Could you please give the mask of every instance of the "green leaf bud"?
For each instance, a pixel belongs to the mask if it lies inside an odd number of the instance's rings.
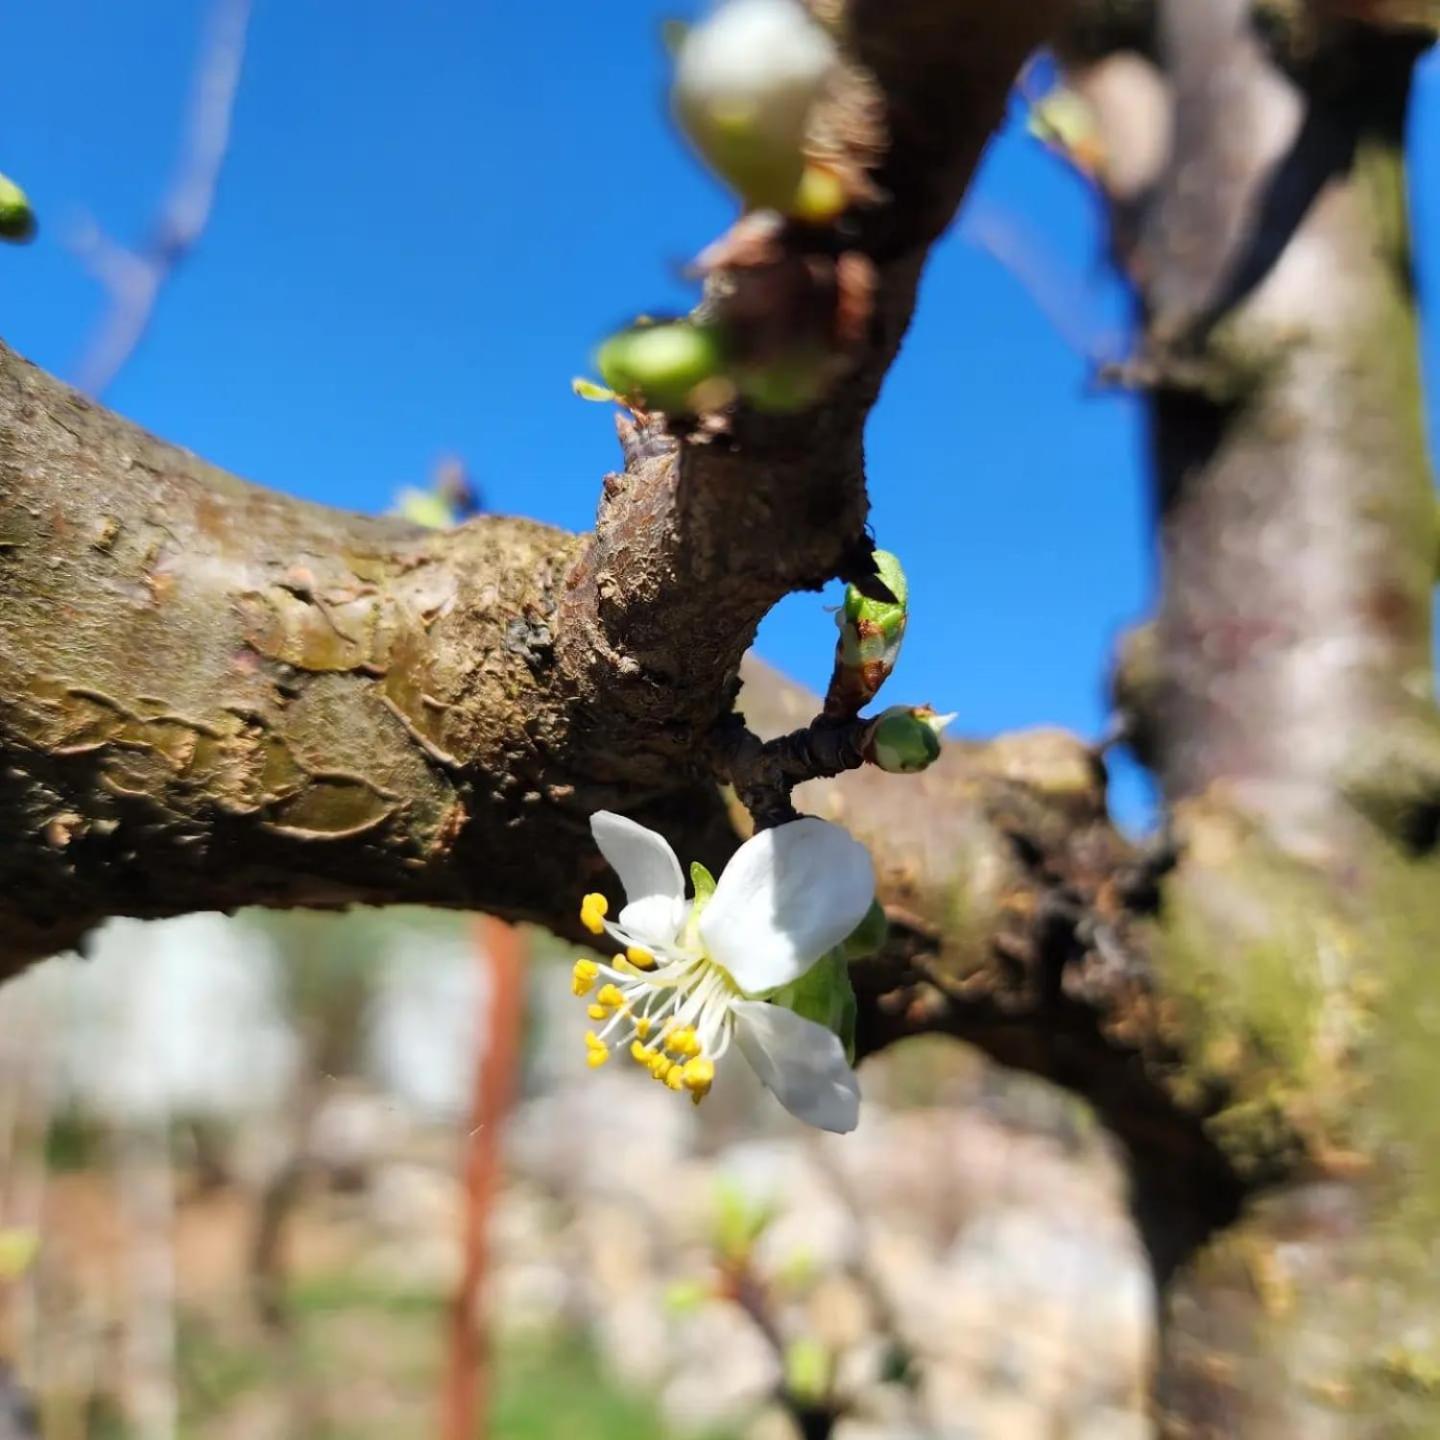
[[[832,1380],[833,1358],[828,1348],[819,1340],[813,1337],[800,1337],[791,1342],[785,1349],[783,1366],[786,1393],[801,1403],[812,1406],[820,1404],[829,1392]]]
[[[619,396],[638,407],[683,414],[695,408],[696,392],[701,385],[724,375],[724,349],[714,328],[685,320],[634,326],[607,339],[596,354],[596,364],[605,383]]]
[[[893,670],[898,659],[908,620],[908,583],[897,556],[888,551],[874,550],[875,580],[864,586],[848,584],[837,618],[840,634],[825,704],[825,716],[834,719],[853,717],[874,698]]]
[[[445,498],[432,491],[411,487],[404,487],[397,494],[394,508],[396,513],[413,524],[430,529],[446,529],[455,525],[458,519],[452,507]]]

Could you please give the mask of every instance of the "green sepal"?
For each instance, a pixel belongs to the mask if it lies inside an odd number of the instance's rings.
[[[874,901],[861,922],[839,948],[839,952],[846,964],[875,955],[884,947],[889,935],[889,922],[885,910],[878,901]]]
[[[776,991],[770,998],[772,1002],[831,1030],[841,1039],[848,1060],[853,1066],[855,1053],[855,1036],[858,1007],[842,946],[829,952],[801,977]]]
[[[696,904],[703,906],[714,894],[717,883],[710,871],[701,862],[695,861],[690,864],[690,878]]]

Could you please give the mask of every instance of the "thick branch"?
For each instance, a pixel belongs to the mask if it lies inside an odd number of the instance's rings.
[[[847,19],[856,64],[819,127],[837,160],[870,177],[874,194],[837,241],[875,267],[874,317],[830,396],[803,416],[767,420],[741,413],[725,438],[647,430],[630,445],[625,474],[608,479],[594,536],[578,539],[520,521],[482,519],[443,536],[322,510],[249,487],[134,429],[0,350],[0,829],[0,933],[8,966],[68,945],[106,914],[167,915],[198,908],[406,901],[471,906],[566,927],[575,899],[601,872],[586,830],[590,812],[616,807],[657,824],[697,857],[719,864],[735,836],[709,775],[709,737],[731,708],[740,660],[765,612],[789,590],[826,581],[863,542],[862,424],[906,324],[925,251],[952,213],[1019,65],[1060,7],[909,0],[884,6],[856,4]]]

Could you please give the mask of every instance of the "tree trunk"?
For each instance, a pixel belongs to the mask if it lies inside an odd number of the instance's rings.
[[[1433,850],[1440,797],[1440,747],[1431,664],[1431,593],[1435,580],[1435,504],[1424,440],[1402,150],[1406,98],[1421,34],[1361,29],[1328,15],[1283,21],[1240,0],[1165,0],[1148,31],[1092,29],[1069,58],[1072,84],[1095,105],[1120,254],[1144,301],[1146,343],[1127,376],[1148,389],[1162,578],[1158,617],[1121,665],[1119,691],[1134,733],[1161,779],[1184,860],[1167,886],[1155,964],[1182,1020],[1191,1083],[1223,1086],[1231,1097],[1205,1126],[1247,1185],[1242,1210],[1188,1261],[1168,1286],[1159,1396],[1162,1433],[1175,1436],[1346,1437],[1427,1434],[1440,1422],[1440,1343],[1432,1324],[1440,1294],[1440,1134],[1420,1097],[1435,1094],[1434,1026],[1426,1010],[1440,921]],[[1125,118],[1147,107],[1167,120],[1169,147],[1146,157]]]

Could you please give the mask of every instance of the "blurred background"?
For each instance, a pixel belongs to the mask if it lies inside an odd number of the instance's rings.
[[[83,957],[60,957],[0,991],[0,1440],[437,1436],[961,1437],[1138,1438],[1152,1299],[1112,1153],[1084,1110],[1038,1084],[999,1073],[951,1042],[920,1042],[866,1064],[862,1128],[846,1140],[808,1134],[737,1079],[697,1111],[619,1067],[587,1071],[564,953],[551,940],[453,916],[392,912],[114,922]],[[265,484],[357,510],[386,510],[461,474],[483,506],[584,529],[615,451],[609,413],[570,394],[598,339],[636,313],[688,307],[682,263],[728,224],[733,210],[664,121],[661,22],[683,4],[513,6],[368,0],[49,0],[0,14],[0,168],[27,188],[42,225],[32,246],[0,253],[0,336],[40,365],[88,385],[145,426]],[[978,734],[1049,722],[1095,737],[1105,726],[1101,683],[1115,631],[1144,611],[1150,566],[1139,408],[1092,386],[1097,363],[1126,353],[1131,304],[1106,264],[1098,204],[1034,132],[1044,64],[1031,71],[956,228],[935,252],[916,324],[869,429],[875,533],[910,572],[913,622],[895,686]],[[1412,175],[1422,284],[1440,268],[1440,66],[1430,61],[1415,110]],[[829,595],[782,604],[760,637],[765,658],[818,688],[830,669]],[[1145,779],[1120,757],[1114,774],[1117,812],[1138,830],[1151,812]],[[1439,393],[1435,324],[1427,326],[1431,410]]]

